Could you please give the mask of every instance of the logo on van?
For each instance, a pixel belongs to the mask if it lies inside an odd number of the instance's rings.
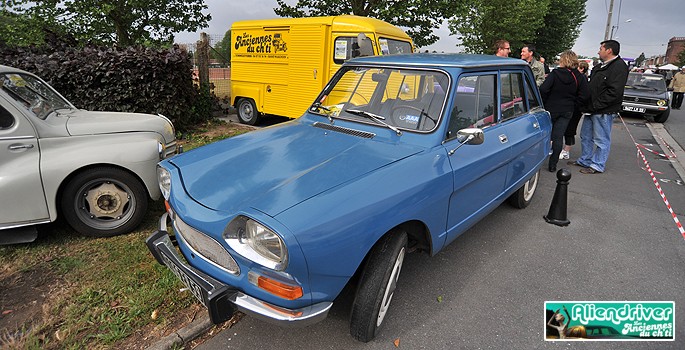
[[[246,47],[245,52],[249,53],[266,54],[274,54],[287,51],[287,46],[282,34],[283,33],[278,33],[253,36],[251,33],[244,32],[242,35],[237,36],[234,45],[235,50],[239,50]]]

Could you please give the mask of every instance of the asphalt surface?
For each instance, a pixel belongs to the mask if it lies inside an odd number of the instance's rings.
[[[277,346],[282,349],[394,349],[396,339],[402,349],[528,349],[549,348],[614,349],[681,349],[685,348],[685,293],[682,289],[685,285],[685,242],[645,166],[630,135],[639,143],[661,153],[660,143],[667,142],[682,155],[680,162],[685,161],[685,153],[677,142],[685,142],[685,111],[674,110],[663,128],[649,128],[642,118],[625,117],[625,125],[618,118],[613,125],[611,154],[604,174],[587,175],[579,173],[579,168],[560,163],[572,172],[568,194],[568,227],[560,227],[546,223],[542,216],[548,213],[556,183],[556,175],[543,169],[538,189],[532,204],[526,209],[518,210],[504,204],[434,257],[423,254],[411,254],[406,257],[398,286],[385,322],[376,339],[366,344],[355,341],[349,334],[349,312],[354,292],[347,290],[336,300],[327,319],[317,325],[296,329],[280,328],[246,316],[236,324],[203,343],[196,349],[251,349],[264,346]],[[676,341],[648,342],[547,342],[543,339],[545,322],[544,301],[676,301]],[[676,215],[685,220],[685,188],[677,171],[683,169],[682,164],[642,150]],[[581,151],[578,143],[572,152],[572,160]]]

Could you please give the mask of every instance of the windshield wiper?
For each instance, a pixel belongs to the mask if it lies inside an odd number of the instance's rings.
[[[387,119],[385,117],[372,113],[365,111],[353,109],[346,109],[345,112],[355,115],[362,116],[373,120],[387,127],[392,130],[399,136],[402,134],[401,130],[383,121],[383,120]]]
[[[656,90],[654,91],[658,91],[658,89],[654,87],[642,84],[635,84],[631,86],[635,87],[646,88]]]
[[[327,112],[326,115],[329,120],[330,123],[333,124],[333,119],[331,115],[332,110],[329,108],[325,106],[324,106],[319,102],[315,102],[310,109],[316,108],[317,109],[322,109]]]

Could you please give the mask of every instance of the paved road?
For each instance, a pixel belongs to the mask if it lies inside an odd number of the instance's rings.
[[[507,349],[568,348],[685,349],[685,293],[682,288],[685,284],[685,243],[645,167],[629,134],[639,143],[657,145],[657,140],[641,118],[625,118],[626,126],[619,119],[614,123],[612,152],[605,174],[583,175],[573,166],[568,198],[569,227],[559,227],[545,223],[541,216],[547,213],[553,194],[556,180],[553,174],[543,171],[540,186],[534,201],[527,209],[517,210],[504,204],[434,257],[412,253],[406,258],[396,294],[382,330],[376,339],[366,345],[355,341],[347,332],[352,293],[348,291],[336,301],[328,318],[321,323],[302,329],[282,329],[248,317],[202,344],[198,349],[252,349],[264,346],[277,346],[283,349],[394,349],[393,340],[400,338],[400,349]],[[612,301],[617,300],[648,301],[653,300],[676,301],[676,342],[592,342],[567,344],[544,341],[544,300]],[[672,162],[650,153],[644,153],[680,220],[685,220],[685,190]],[[685,111],[674,110],[666,126],[681,142],[685,141]]]

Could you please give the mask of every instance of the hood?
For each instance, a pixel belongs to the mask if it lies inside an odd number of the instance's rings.
[[[175,137],[173,127],[170,121],[165,117],[157,115],[133,113],[113,112],[101,112],[81,110],[72,110],[60,116],[68,118],[66,125],[70,135],[75,136],[131,132],[154,132],[159,134],[164,138],[165,144],[173,141]]]
[[[423,150],[417,146],[390,143],[321,129],[308,124],[292,122],[287,124],[255,131],[208,145],[173,157],[168,161],[178,167],[187,194],[203,206],[216,210],[232,213],[250,207],[274,216],[291,207],[316,195]]]
[[[668,91],[658,91],[651,88],[643,88],[628,86],[626,86],[624,90],[624,101],[627,96],[633,97],[650,98],[657,99],[661,99],[668,100]]]

